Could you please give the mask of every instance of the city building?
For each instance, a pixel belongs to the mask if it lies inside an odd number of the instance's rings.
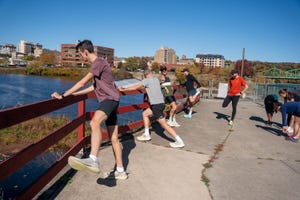
[[[170,48],[162,46],[156,52],[154,58],[154,62],[156,62],[160,64],[176,64],[177,62],[177,58],[176,54],[174,50]]]
[[[180,58],[178,62],[177,63],[177,64],[186,65],[190,65],[194,63],[196,61],[192,58],[187,58],[186,55],[182,55],[181,60]]]
[[[76,52],[76,44],[61,44],[61,65],[64,66],[83,66],[88,64],[88,62],[83,62],[78,52]],[[112,66],[114,65],[114,50],[115,49],[106,47],[98,46],[94,46],[94,51],[97,56],[107,59],[108,63]]]
[[[213,68],[218,67],[219,67],[223,68],[225,65],[225,60],[224,56],[215,54],[197,54],[196,57],[196,63],[203,63],[204,65],[204,66]]]
[[[36,44],[32,42],[24,41],[26,40],[21,40],[18,46],[18,52],[22,53],[26,55],[31,55],[35,57],[39,57],[42,53],[43,51],[42,47],[43,47],[41,44],[37,43]]]
[[[3,44],[5,45],[0,45],[0,54],[3,55],[7,56],[11,56],[12,53],[16,52],[16,46],[12,44]]]

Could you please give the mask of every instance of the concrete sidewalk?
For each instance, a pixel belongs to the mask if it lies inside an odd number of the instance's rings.
[[[272,199],[279,200],[286,199],[293,200],[300,199],[300,144],[285,141],[284,137],[276,135],[280,132],[278,126],[267,127],[263,121],[266,115],[263,107],[247,100],[240,100],[233,132],[229,131],[229,127],[226,118],[231,112],[231,105],[227,108],[221,108],[222,100],[212,100],[202,99],[195,107],[192,119],[183,119],[183,112],[178,115],[177,120],[182,126],[175,129],[187,145],[181,149],[172,149],[167,144],[173,139],[164,134],[158,125],[154,123],[151,131],[152,140],[146,143],[135,141],[133,137],[123,141],[123,154],[125,166],[130,178],[125,181],[109,181],[96,174],[85,171],[76,172],[64,189],[50,198],[55,199],[132,199],[136,200],[143,199],[176,199],[195,199],[200,200],[204,199],[225,200],[256,199],[263,200]],[[109,173],[115,166],[112,151],[109,146],[100,151],[100,159],[102,170]],[[276,114],[274,120],[280,123],[280,114]],[[202,180],[203,176],[208,185]]]

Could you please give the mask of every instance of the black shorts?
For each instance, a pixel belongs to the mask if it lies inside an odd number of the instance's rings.
[[[300,113],[293,113],[294,116],[299,117],[300,117]]]
[[[165,98],[165,102],[168,103],[176,102],[175,97],[173,96],[166,96]]]
[[[274,112],[274,108],[273,103],[269,103],[265,104],[265,109],[267,114],[273,114]]]
[[[108,117],[105,123],[106,123],[106,126],[112,126],[117,125],[117,111],[119,104],[119,102],[118,101],[110,100],[105,100],[101,102],[98,110],[99,110],[103,111],[107,116]]]
[[[163,104],[155,104],[150,106],[150,108],[152,111],[153,115],[156,119],[160,119],[164,118],[164,113],[163,113],[165,106],[165,104],[161,103]]]

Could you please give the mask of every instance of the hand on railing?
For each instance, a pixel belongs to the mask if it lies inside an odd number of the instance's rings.
[[[51,97],[57,99],[62,99],[63,97],[64,96],[56,92],[55,92],[51,94]]]

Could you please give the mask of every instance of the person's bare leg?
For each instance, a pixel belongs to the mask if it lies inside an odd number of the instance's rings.
[[[292,118],[294,119],[294,137],[299,138],[300,136],[300,117],[296,117]]]
[[[120,141],[119,143],[118,134],[118,126],[116,125],[114,126],[108,126],[107,129],[110,136],[112,146],[116,163],[116,166],[120,168],[123,168],[122,153],[122,147]]]
[[[147,109],[143,111],[142,115],[144,123],[144,125],[145,129],[149,129],[150,125],[150,121],[149,117],[152,113],[151,109],[149,108],[147,108]]]
[[[92,129],[91,138],[91,152],[90,154],[95,156],[98,157],[98,154],[101,142],[102,142],[102,135],[101,126],[100,128],[101,123],[107,119],[107,117],[106,115],[103,111],[97,110],[94,115],[90,123],[91,129]]]
[[[157,120],[163,129],[167,131],[169,135],[170,134],[173,138],[176,138],[177,135],[174,129],[167,124],[165,118],[162,118]]]

